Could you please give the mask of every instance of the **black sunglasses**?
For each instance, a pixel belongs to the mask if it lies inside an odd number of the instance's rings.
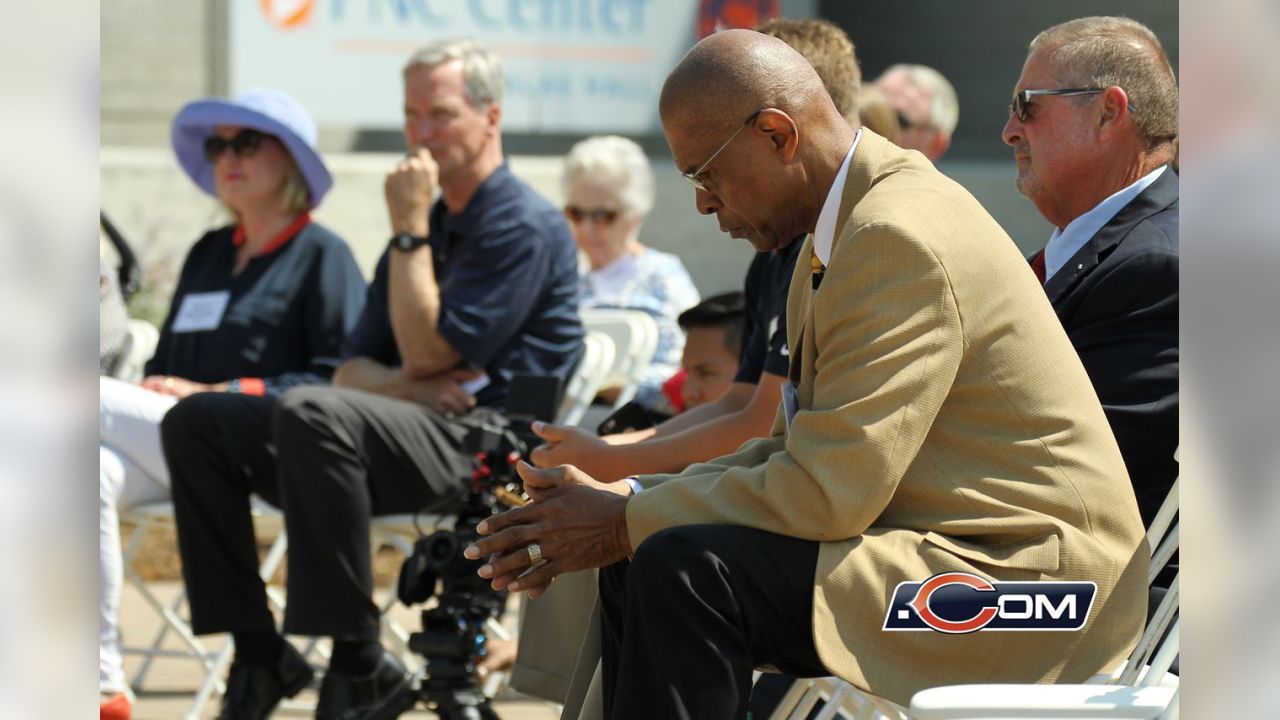
[[[252,129],[243,129],[232,138],[227,139],[214,135],[206,139],[203,146],[205,158],[211,163],[215,163],[229,147],[237,158],[247,158],[252,156],[258,151],[267,135]]]
[[[1027,122],[1029,115],[1030,99],[1034,96],[1072,96],[1102,93],[1106,88],[1059,88],[1052,89],[1023,90],[1015,94],[1012,102],[1009,106],[1009,112],[1023,122]]]
[[[589,219],[595,222],[605,225],[611,225],[617,220],[620,214],[618,210],[600,209],[586,209],[571,205],[565,207],[565,214],[575,224],[581,223]]]

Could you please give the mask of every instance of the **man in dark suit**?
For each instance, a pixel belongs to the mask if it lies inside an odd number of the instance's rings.
[[[1046,30],[1032,41],[1002,138],[1015,149],[1018,188],[1056,228],[1046,247],[1029,258],[1093,383],[1121,448],[1144,522],[1150,523],[1178,473],[1173,454],[1178,442],[1178,177],[1172,166],[1177,135],[1178,92],[1173,71],[1157,37],[1143,25],[1127,18],[1095,17],[1070,21]]]

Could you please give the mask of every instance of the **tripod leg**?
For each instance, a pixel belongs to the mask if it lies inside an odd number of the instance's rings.
[[[371,712],[366,716],[366,720],[394,720],[413,708],[417,701],[417,693],[411,685],[406,684],[401,690],[386,700],[382,705]]]
[[[435,711],[441,720],[502,720],[492,708],[488,699],[475,689],[447,692],[436,697],[436,704]]]

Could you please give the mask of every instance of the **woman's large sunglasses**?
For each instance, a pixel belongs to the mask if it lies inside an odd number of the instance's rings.
[[[215,163],[222,156],[226,149],[230,148],[237,158],[247,158],[252,156],[258,151],[267,135],[252,129],[243,129],[232,138],[227,139],[214,135],[206,139],[203,146],[205,158],[211,163]]]
[[[618,211],[607,209],[586,209],[571,205],[565,207],[565,214],[573,223],[578,224],[588,220],[607,226],[613,224],[618,218],[620,214]]]

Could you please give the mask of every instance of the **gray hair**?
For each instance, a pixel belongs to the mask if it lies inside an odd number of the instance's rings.
[[[403,73],[406,77],[416,67],[434,67],[453,60],[461,60],[466,94],[472,106],[479,110],[489,103],[501,105],[504,91],[504,71],[499,57],[473,39],[469,38],[455,38],[434,42],[415,51],[404,66]]]
[[[625,213],[633,217],[644,218],[653,207],[655,191],[655,180],[649,160],[639,145],[630,139],[615,135],[590,137],[575,144],[570,150],[564,161],[563,186],[566,198],[573,183],[585,180],[604,182],[616,191]]]
[[[1057,80],[1072,86],[1099,88],[1117,86],[1124,89],[1129,99],[1139,133],[1150,149],[1175,140],[1178,134],[1178,91],[1175,75],[1160,41],[1147,26],[1130,18],[1097,16],[1071,20],[1043,31],[1029,44],[1029,53],[1044,48],[1050,53],[1052,71]]]
[[[902,72],[910,84],[926,92],[930,98],[930,123],[949,138],[953,133],[958,123],[959,107],[957,94],[951,83],[937,70],[929,66],[918,64],[895,64],[882,73],[881,78],[895,72]]]

